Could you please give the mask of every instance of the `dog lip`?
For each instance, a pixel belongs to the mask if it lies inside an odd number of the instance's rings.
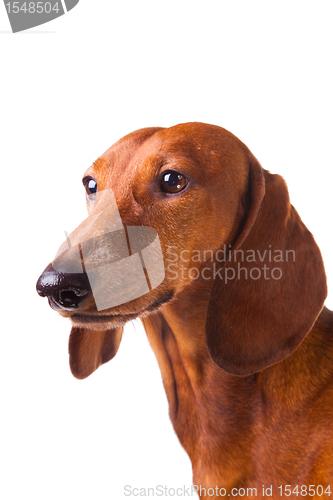
[[[161,296],[149,305],[148,306],[148,307],[143,310],[142,313],[146,311],[148,312],[156,310],[159,306],[171,301],[174,295],[174,291],[172,290],[170,291],[164,295]]]
[[[122,314],[124,315],[118,314],[102,315],[80,314],[75,314],[71,315],[71,319],[78,322],[83,323],[104,323],[109,322],[113,319],[125,319],[129,320],[134,319],[137,317],[137,313],[132,313],[134,314]]]
[[[144,309],[140,311],[132,313],[124,314],[111,314],[107,315],[85,314],[80,314],[76,313],[71,315],[71,319],[78,322],[83,323],[103,323],[112,321],[114,319],[120,319],[128,321],[135,319],[141,314],[145,312],[152,312],[156,310],[160,306],[168,302],[172,299],[174,294],[172,290],[166,294],[160,297],[150,304]]]

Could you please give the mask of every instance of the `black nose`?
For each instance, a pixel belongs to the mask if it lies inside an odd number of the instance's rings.
[[[52,308],[56,310],[75,310],[81,307],[83,304],[91,294],[91,289],[89,283],[88,277],[86,273],[62,273],[54,270],[51,263],[38,279],[36,287],[38,294],[42,297],[48,297],[49,303]]]

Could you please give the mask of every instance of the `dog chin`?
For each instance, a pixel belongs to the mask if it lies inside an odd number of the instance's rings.
[[[123,326],[128,322],[142,316],[146,316],[160,309],[161,306],[171,301],[174,295],[173,291],[169,291],[169,292],[159,297],[142,310],[136,312],[132,312],[121,314],[95,314],[73,313],[69,316],[74,326],[83,328],[94,329],[94,330],[99,329],[111,328]]]
[[[76,313],[70,316],[71,321],[73,326],[88,329],[101,330],[106,328],[110,329],[115,327],[124,326],[127,322],[132,320],[136,318],[138,314],[114,315],[111,314],[107,315],[82,314]]]

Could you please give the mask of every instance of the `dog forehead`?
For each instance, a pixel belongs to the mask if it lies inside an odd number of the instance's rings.
[[[92,166],[88,168],[85,174],[87,176],[92,175],[97,177],[98,179],[99,186],[104,189],[117,182],[126,174],[128,177],[128,173],[131,160],[144,141],[156,132],[162,128],[156,127],[151,127],[138,130],[127,135],[120,139],[108,149],[94,162]]]
[[[211,174],[212,179],[217,175],[225,173],[232,178],[240,173],[245,174],[246,166],[246,146],[235,136],[221,127],[196,122],[176,125],[168,128],[147,128],[138,130],[125,136],[108,149],[95,163],[95,172],[113,183],[125,178],[129,181],[135,173],[144,174],[145,171],[149,172],[152,164],[169,163],[171,168],[186,162],[189,169],[195,169],[200,176],[200,173]],[[140,172],[141,167],[146,164],[144,171]]]
[[[146,128],[135,131],[123,137],[115,143],[101,155],[95,163],[95,167],[97,171],[118,164],[118,163],[123,164],[128,163],[130,159],[145,141],[152,135],[162,129],[158,127],[153,127],[149,128]]]
[[[146,140],[137,150],[132,162],[132,166],[136,171],[140,170],[140,166],[146,165],[145,170],[149,171],[153,165],[166,165],[175,170],[180,169],[186,176],[186,173],[192,174],[199,180],[214,180],[227,178],[235,184],[243,184],[248,174],[249,162],[249,150],[237,137],[221,127],[194,122],[178,125],[160,130]]]

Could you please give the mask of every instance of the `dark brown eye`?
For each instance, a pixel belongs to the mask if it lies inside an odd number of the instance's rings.
[[[88,194],[89,199],[93,200],[97,192],[97,183],[93,178],[89,177],[88,177],[83,179],[83,183],[86,190],[87,196]]]
[[[188,180],[184,175],[174,171],[170,171],[168,172],[164,172],[162,176],[161,183],[161,187],[163,191],[170,193],[177,193],[181,191],[187,186],[188,182]]]

